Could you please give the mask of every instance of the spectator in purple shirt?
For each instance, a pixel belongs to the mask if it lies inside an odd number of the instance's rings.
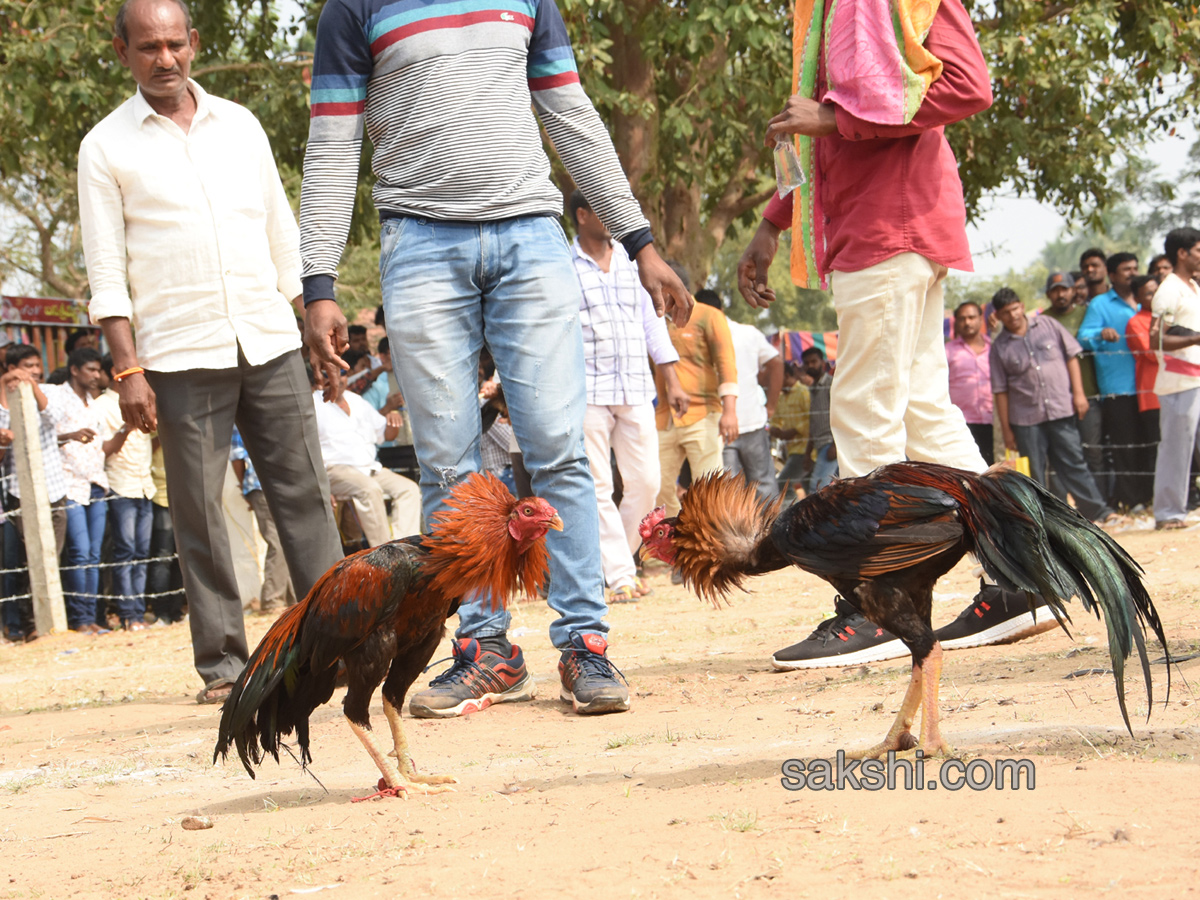
[[[949,370],[949,389],[951,402],[960,409],[986,463],[990,466],[994,460],[993,403],[989,366],[990,339],[983,328],[983,311],[978,304],[967,300],[956,308],[954,314],[955,337],[945,345]]]
[[[1105,503],[1084,460],[1076,420],[1087,414],[1088,402],[1083,390],[1079,363],[1080,345],[1058,322],[1047,316],[1027,317],[1022,301],[1010,288],[1001,288],[992,300],[1003,329],[993,341],[990,353],[990,372],[997,413],[1007,449],[1017,451],[1029,458],[1031,476],[1046,485],[1047,462],[1052,464],[1060,484],[1073,496],[1079,511],[1099,524],[1116,524],[1120,519]]]

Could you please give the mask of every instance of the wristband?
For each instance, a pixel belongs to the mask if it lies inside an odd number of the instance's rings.
[[[145,369],[139,366],[133,366],[113,376],[113,381],[120,383],[124,379],[135,374],[144,373]]]

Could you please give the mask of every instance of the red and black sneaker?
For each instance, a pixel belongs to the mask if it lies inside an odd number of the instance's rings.
[[[512,644],[512,655],[508,658],[481,647],[477,639],[464,638],[452,642],[453,665],[446,671],[432,680],[428,688],[412,696],[408,710],[413,717],[430,718],[455,717],[483,710],[496,703],[531,700],[535,695],[535,685],[527,670],[520,647]]]
[[[986,585],[981,582],[981,588],[971,604],[952,622],[935,631],[935,637],[945,650],[1011,643],[1057,628],[1059,623],[1050,609],[1040,597],[1035,597],[1034,608],[1030,608],[1029,597],[1023,592],[1006,591],[995,585]]]
[[[558,667],[561,681],[560,699],[572,703],[575,712],[582,715],[622,712],[629,710],[629,694],[624,677],[606,656],[607,642],[600,634],[570,632],[570,646],[563,650]]]
[[[805,640],[776,652],[771,659],[772,667],[782,671],[828,667],[840,667],[880,661],[909,655],[911,651],[893,634],[869,621],[853,606],[838,595],[835,602],[835,617],[823,621]]]

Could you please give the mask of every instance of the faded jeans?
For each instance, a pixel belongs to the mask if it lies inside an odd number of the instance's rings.
[[[582,436],[586,403],[582,335],[579,319],[580,291],[563,231],[554,217],[536,216],[481,223],[439,221],[405,217],[382,222],[380,264],[383,304],[395,370],[410,414],[426,523],[445,503],[451,488],[469,473],[481,471],[478,357],[486,341],[502,381],[512,426],[535,492],[557,509],[565,528],[546,535],[550,561],[549,605],[560,614],[549,629],[555,647],[568,647],[570,632],[606,633],[597,503]],[[505,634],[511,618],[505,609],[491,610],[489,597],[474,597],[460,605],[458,637],[485,637]]]

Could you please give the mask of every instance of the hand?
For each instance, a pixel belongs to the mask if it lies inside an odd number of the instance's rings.
[[[1105,327],[1100,334],[1101,339],[1107,342],[1116,342],[1120,340],[1120,336],[1116,330],[1110,327]]]
[[[775,293],[768,285],[768,270],[776,254],[778,248],[780,229],[770,222],[764,219],[760,223],[754,235],[742,255],[737,266],[737,275],[739,291],[751,307],[765,309],[775,300]]]
[[[481,384],[479,390],[479,398],[485,400],[490,400],[496,397],[499,389],[499,384],[491,379]]]
[[[96,431],[90,428],[83,428],[72,432],[65,433],[59,436],[60,443],[65,443],[75,441],[85,444],[91,443],[96,437]]]
[[[688,323],[694,303],[694,299],[671,268],[662,260],[653,244],[648,244],[638,252],[636,259],[641,283],[651,297],[657,315],[661,317],[665,314],[678,328]]]
[[[820,103],[810,98],[792,95],[785,104],[783,110],[770,120],[765,136],[766,147],[773,147],[778,139],[783,135],[797,134],[818,137],[828,136],[837,132],[836,114],[832,105]]]
[[[340,371],[350,368],[339,355],[348,345],[347,321],[334,300],[315,300],[305,308],[304,342],[308,347],[317,387],[322,389],[324,401],[331,402],[337,400],[340,394]]]
[[[1077,418],[1081,420],[1085,418],[1089,410],[1089,403],[1086,397],[1083,393],[1078,393],[1073,395],[1073,405],[1076,412]]]
[[[831,444],[826,447],[825,456],[827,461],[834,461],[837,457],[835,444]]]
[[[736,411],[727,411],[722,413],[719,422],[719,432],[721,437],[726,445],[730,444],[738,439],[739,433]]]
[[[1014,453],[1019,453],[1019,451],[1015,437],[1015,433],[1009,429],[1003,430],[1003,440],[1006,450],[1010,451]]]
[[[12,431],[8,429],[0,428],[0,447],[6,447],[11,445],[15,439]]]
[[[397,391],[388,395],[384,409],[388,411],[400,409],[404,406],[404,399],[401,392]]]
[[[157,428],[156,396],[142,372],[124,378],[119,382],[114,382],[114,386],[119,396],[119,405],[125,422],[131,427],[148,434],[154,432]]]
[[[399,429],[403,426],[403,419],[401,415],[398,411],[393,410],[393,411],[387,413],[385,420],[387,427]]]
[[[688,393],[680,386],[678,380],[675,380],[673,384],[667,384],[667,401],[674,417],[678,419],[682,419],[686,413],[690,405],[690,401]]]

